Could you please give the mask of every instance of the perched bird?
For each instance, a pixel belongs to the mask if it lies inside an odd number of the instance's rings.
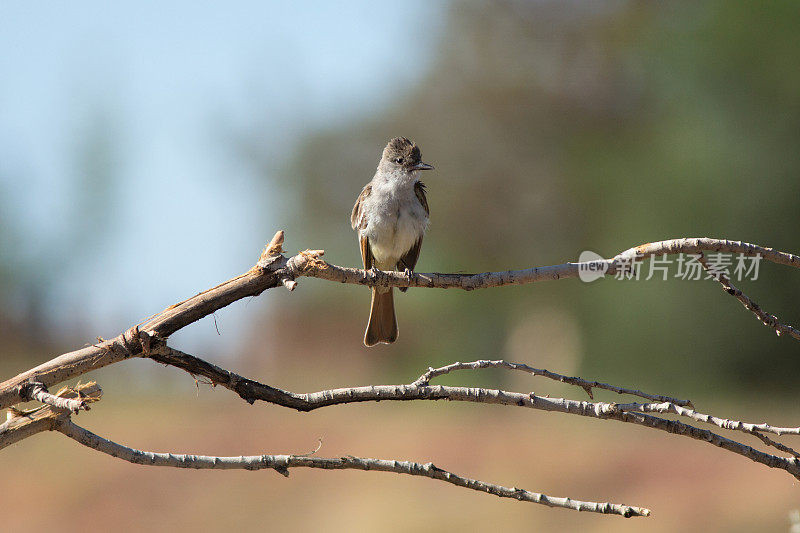
[[[422,162],[419,148],[407,138],[400,137],[391,139],[383,151],[374,177],[362,190],[354,206],[351,216],[351,226],[358,234],[364,269],[403,270],[408,276],[413,271],[418,259],[423,238],[429,222],[429,210],[425,192],[425,186],[419,179],[419,171],[434,169],[431,165]],[[398,331],[393,302],[393,289],[389,287],[373,287],[370,314],[364,340],[365,346],[372,346],[378,343],[392,343],[397,339]],[[400,287],[404,293],[408,287]]]

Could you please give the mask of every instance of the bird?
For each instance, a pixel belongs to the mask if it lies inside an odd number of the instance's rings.
[[[433,170],[433,166],[422,161],[419,147],[407,137],[397,137],[390,140],[384,149],[373,178],[362,190],[356,201],[351,214],[351,225],[358,235],[364,270],[392,270],[401,271],[410,276],[418,260],[424,235],[429,225],[429,208],[426,195],[426,186],[420,179],[420,171]],[[372,287],[370,315],[364,338],[365,346],[370,347],[380,343],[392,344],[398,338],[398,330],[394,307],[392,287]],[[408,287],[400,287],[404,293]]]

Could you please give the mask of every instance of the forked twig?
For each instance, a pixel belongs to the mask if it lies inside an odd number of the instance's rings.
[[[572,377],[559,374],[543,369],[534,368],[525,364],[509,362],[502,360],[480,360],[466,363],[458,362],[435,369],[429,367],[428,371],[411,384],[417,386],[428,385],[433,378],[458,370],[471,370],[487,368],[503,368],[513,370],[518,370],[538,376],[546,377],[553,380],[578,386],[586,391],[589,397],[593,399],[592,388],[604,389],[621,394],[633,395],[659,402],[668,402],[682,406],[691,406],[691,401],[678,399],[667,396],[646,393],[640,390],[629,389],[595,381],[588,381],[578,377]]]

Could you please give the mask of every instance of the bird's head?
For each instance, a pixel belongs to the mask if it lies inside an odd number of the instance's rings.
[[[387,170],[392,171],[401,170],[407,172],[413,172],[421,170],[429,170],[434,168],[434,167],[421,161],[421,156],[419,148],[415,143],[404,137],[397,137],[390,140],[383,152],[380,164]]]

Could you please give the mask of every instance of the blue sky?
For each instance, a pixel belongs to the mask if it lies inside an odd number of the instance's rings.
[[[266,216],[274,199],[249,189],[251,167],[240,161],[222,139],[231,131],[263,131],[264,141],[277,153],[289,150],[304,133],[376,111],[413,86],[426,72],[444,24],[445,4],[420,1],[395,2],[273,3],[243,1],[222,3],[186,2],[142,2],[4,2],[0,8],[0,191],[20,241],[17,249],[4,251],[16,255],[35,271],[47,261],[64,263],[47,301],[49,313],[66,327],[78,325],[97,335],[110,336],[151,313],[247,269],[279,223]],[[76,154],[98,140],[86,135],[97,128],[108,133],[113,169],[121,184],[100,221],[102,238],[83,249],[66,251],[64,257],[47,256],[51,246],[69,232],[78,208],[74,187],[81,179]],[[182,335],[185,343],[228,349],[235,335],[216,336],[213,321],[205,320]],[[217,316],[222,331],[245,326],[249,314],[240,306]]]

